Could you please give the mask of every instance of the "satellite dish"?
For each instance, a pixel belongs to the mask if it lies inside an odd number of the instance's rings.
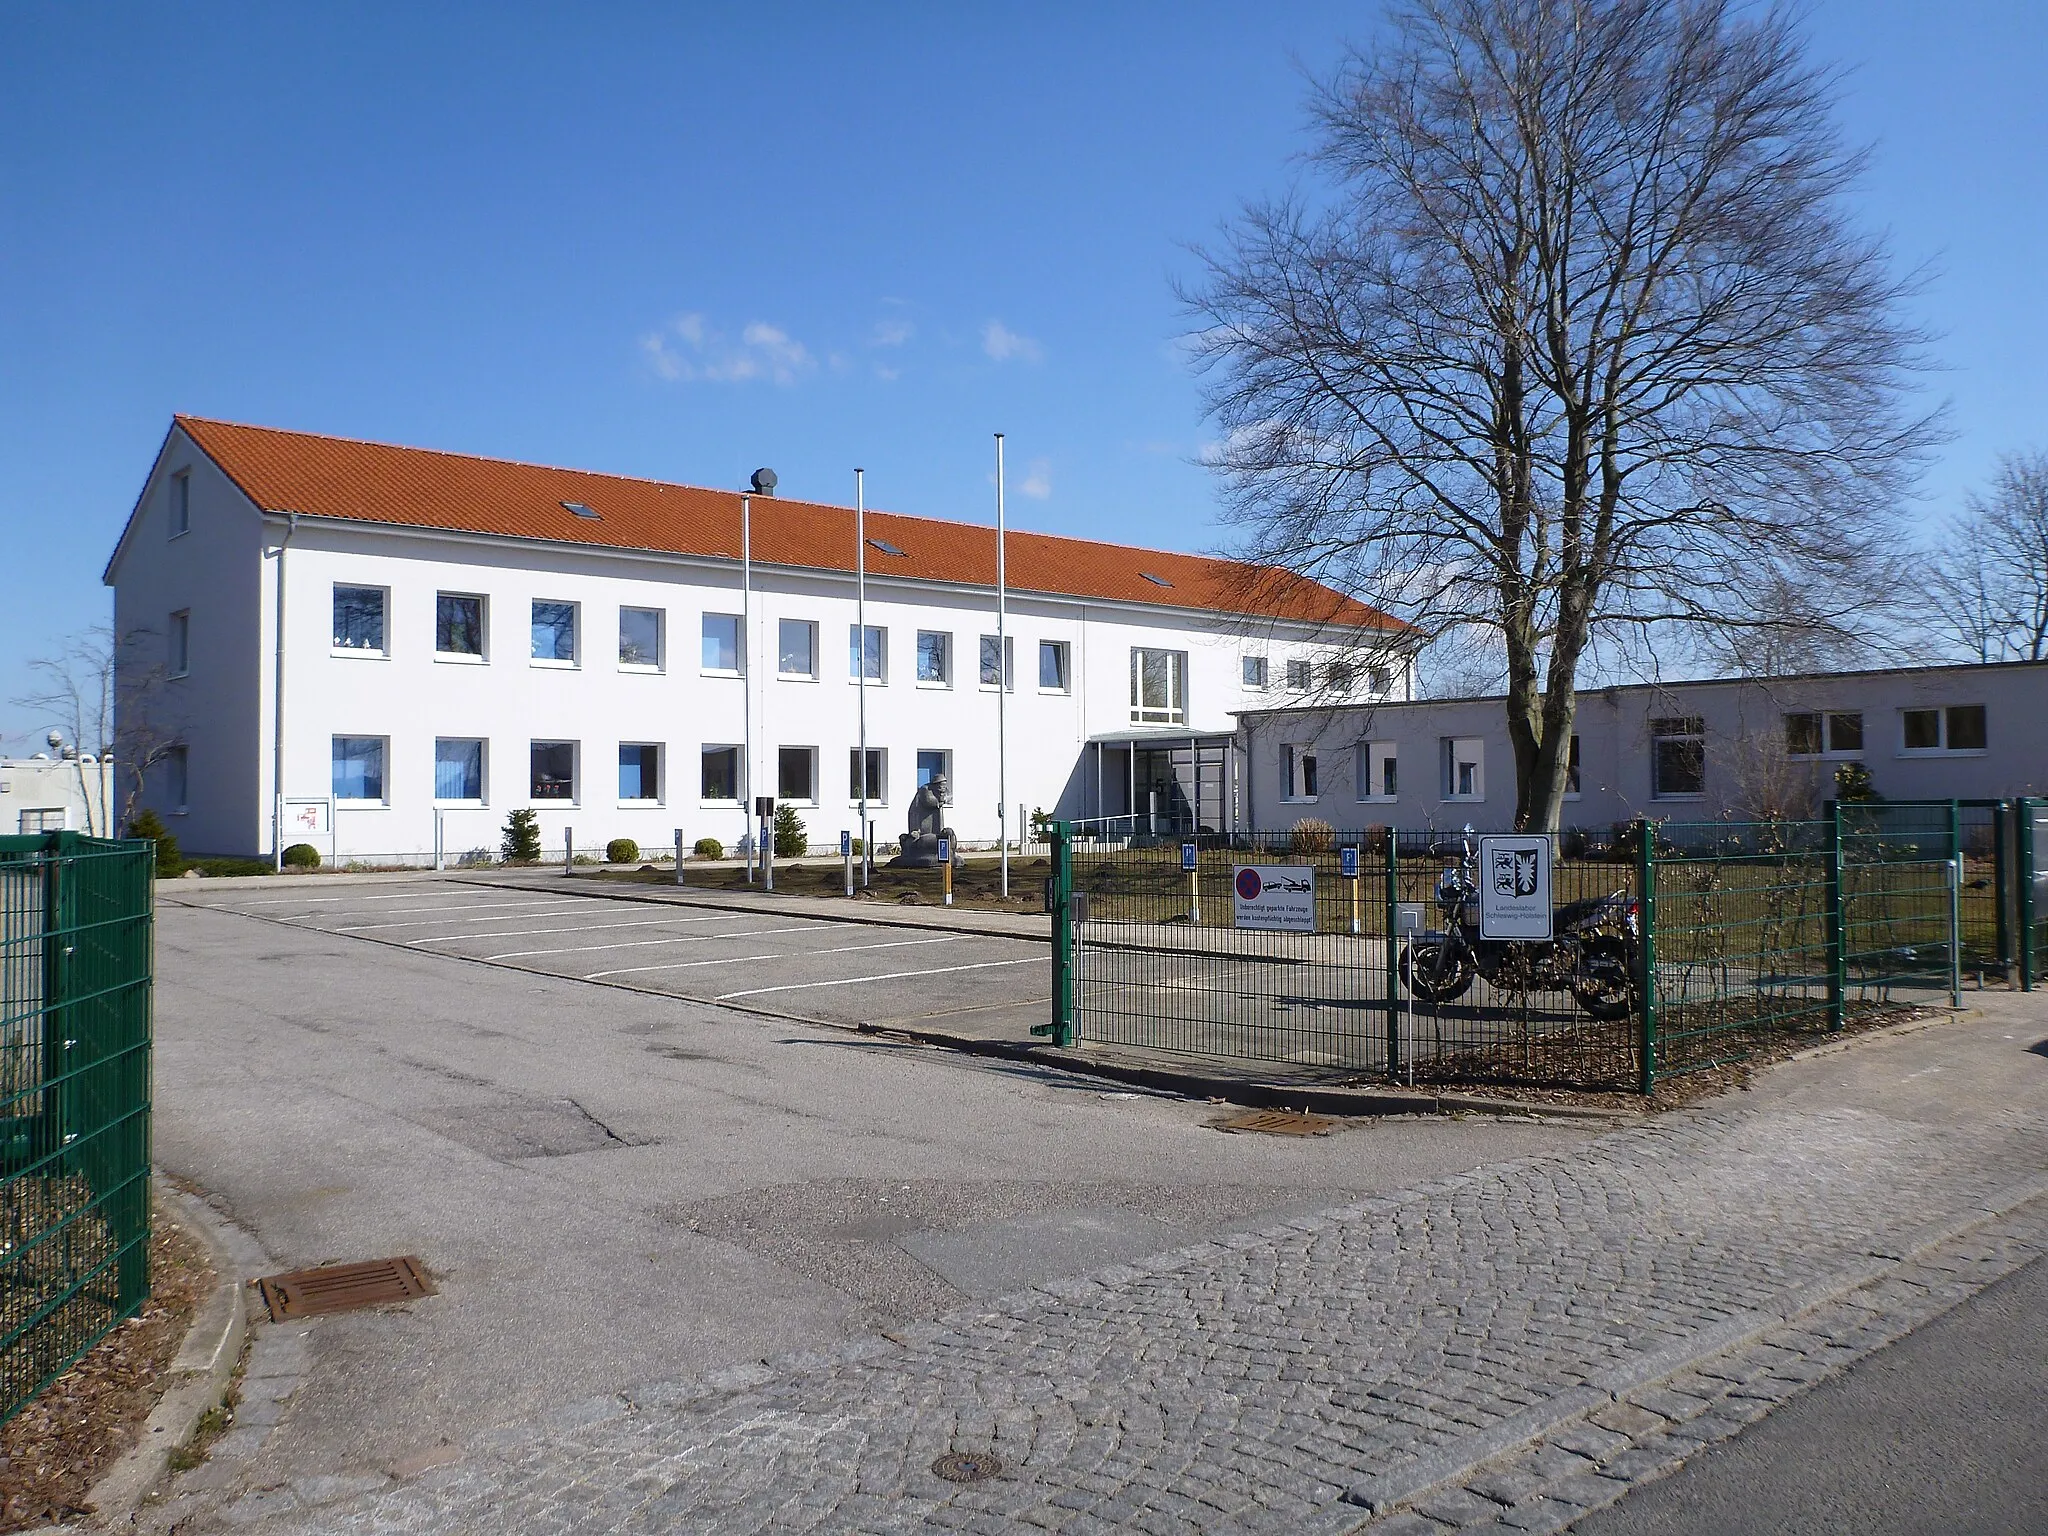
[[[762,467],[753,472],[751,483],[754,492],[763,495],[773,495],[779,482],[776,474],[771,468]]]
[[[52,729],[45,737],[47,744],[53,749],[60,749],[63,745],[63,736],[58,730]]]

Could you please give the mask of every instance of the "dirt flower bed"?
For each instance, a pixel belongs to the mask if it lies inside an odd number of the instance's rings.
[[[1052,874],[1048,858],[1011,856],[1011,897],[1001,896],[1000,862],[993,857],[976,854],[955,867],[954,906],[979,910],[1037,913],[1043,908],[1043,883]],[[856,899],[903,905],[940,905],[943,901],[942,871],[935,869],[892,869],[877,861],[871,886],[862,887],[860,862],[855,860]],[[777,864],[773,873],[777,895],[845,897],[843,864],[837,862]],[[758,881],[750,885],[745,867],[716,866],[704,869],[685,863],[685,887],[703,891],[759,891]],[[602,871],[598,878],[674,887],[673,864],[661,869]]]
[[[204,1249],[190,1234],[159,1213],[151,1241],[152,1294],[140,1314],[121,1325],[0,1429],[0,1533],[86,1518],[89,1489],[133,1443],[165,1387],[165,1377],[197,1309],[215,1281]]]

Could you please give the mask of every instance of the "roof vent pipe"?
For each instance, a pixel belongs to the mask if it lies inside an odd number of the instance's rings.
[[[751,485],[754,493],[765,496],[774,496],[778,482],[778,477],[772,469],[764,467],[754,471],[751,477]]]

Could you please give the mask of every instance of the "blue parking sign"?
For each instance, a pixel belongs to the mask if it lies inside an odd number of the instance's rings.
[[[851,856],[851,832],[843,829],[840,836],[840,853],[843,858]]]
[[[952,858],[952,847],[950,839],[941,837],[938,843],[938,855],[941,863],[950,863]]]
[[[1197,844],[1190,842],[1181,844],[1181,865],[1183,872],[1192,873],[1196,872],[1198,867],[1198,851]]]
[[[1340,849],[1340,873],[1343,878],[1355,879],[1360,875],[1359,850],[1354,846],[1348,846]]]

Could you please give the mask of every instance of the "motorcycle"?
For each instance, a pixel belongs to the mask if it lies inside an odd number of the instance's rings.
[[[1628,890],[1577,900],[1554,909],[1551,940],[1489,940],[1479,936],[1479,889],[1470,838],[1464,839],[1462,860],[1446,865],[1434,894],[1444,927],[1417,934],[1403,949],[1398,959],[1401,982],[1420,1003],[1436,1005],[1461,997],[1478,977],[1503,990],[1520,992],[1569,990],[1583,1011],[1599,1020],[1625,1019],[1637,1004],[1640,937],[1638,905]]]

